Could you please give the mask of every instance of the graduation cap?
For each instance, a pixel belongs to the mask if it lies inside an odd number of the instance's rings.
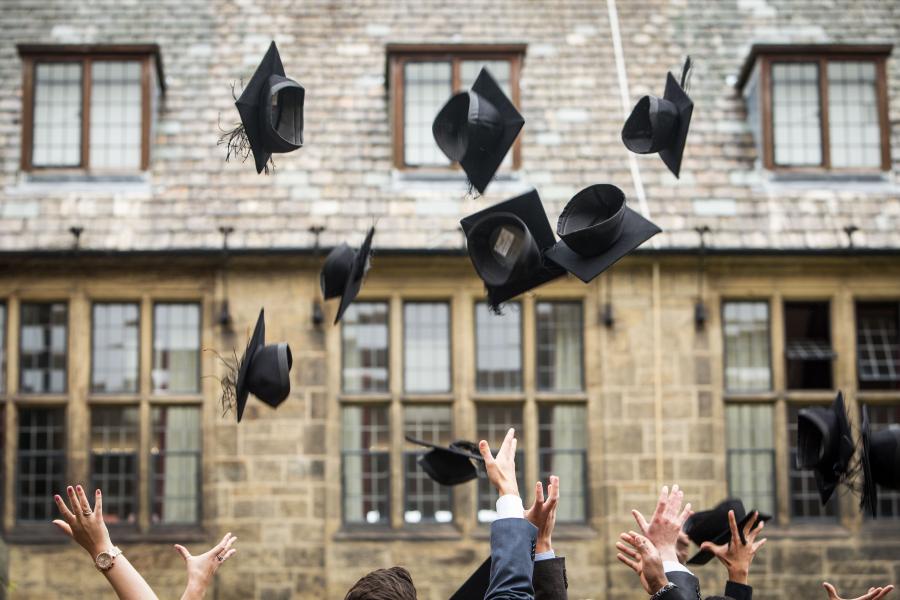
[[[490,576],[492,560],[489,556],[469,578],[451,597],[450,600],[464,600],[483,599],[487,592],[490,584]]]
[[[854,444],[852,438],[851,429],[842,394],[839,390],[834,401],[830,407],[812,407],[801,409],[798,413],[798,427],[796,460],[797,468],[813,470],[821,501],[823,505],[829,500],[837,486],[847,475],[850,461],[854,453]]]
[[[862,508],[869,510],[873,518],[877,518],[877,494],[879,485],[889,489],[900,490],[900,425],[893,425],[886,429],[872,434],[867,408],[864,404],[862,408],[862,424],[861,428],[862,446],[862,462],[864,479],[862,497]]]
[[[691,60],[689,56],[684,63],[680,85],[672,74],[668,73],[663,98],[648,95],[641,98],[633,109],[622,129],[622,139],[625,146],[634,153],[643,154],[659,153],[660,157],[673,174],[678,177],[693,108],[693,102],[685,90],[687,78],[691,68]]]
[[[501,303],[518,295],[563,275],[565,271],[553,262],[545,260],[543,255],[556,241],[537,191],[533,190],[524,194],[497,204],[463,218],[460,222],[466,237],[468,254],[477,272],[485,283],[490,305],[496,309]]]
[[[547,257],[586,283],[590,281],[661,230],[654,224],[626,206],[625,195],[618,187],[608,184],[596,184],[581,190],[567,203],[558,220],[557,233],[562,239],[546,252]]]
[[[266,169],[273,153],[286,153],[303,146],[303,111],[305,91],[300,84],[286,76],[277,47],[273,41],[250,81],[235,103],[241,118],[241,125],[221,137],[220,142],[228,146],[230,154],[247,157],[247,146],[253,155],[258,174]]]
[[[486,68],[482,68],[472,87],[466,91],[453,95],[435,117],[432,128],[434,138],[438,146],[451,161],[459,162],[472,184],[482,194],[496,172],[524,124],[524,119]]]
[[[449,446],[445,447],[406,436],[406,440],[412,443],[426,447],[432,448],[418,459],[418,463],[433,480],[442,485],[453,486],[469,481],[478,477],[479,470],[484,470],[484,461],[475,443],[461,440],[452,442]]]
[[[237,422],[241,421],[248,396],[251,393],[270,406],[274,408],[281,404],[287,397],[290,391],[290,378],[289,374],[292,364],[292,355],[288,343],[265,344],[265,333],[264,310],[261,308],[255,328],[239,365],[235,386],[237,410]]]
[[[744,530],[753,518],[753,511],[746,513],[742,501],[738,499],[726,499],[710,510],[695,513],[685,522],[683,530],[694,543],[701,545],[705,542],[711,542],[716,545],[728,543],[731,538],[731,533],[728,516],[729,511],[734,511],[741,541],[745,543]],[[688,560],[688,564],[702,565],[707,563],[714,557],[713,553],[706,550],[701,550]],[[758,513],[757,521],[768,521],[773,517],[763,513]],[[752,526],[756,527],[756,520]]]
[[[343,243],[333,249],[326,258],[320,274],[320,284],[323,296],[327,300],[341,295],[339,307],[334,323],[335,325],[339,322],[347,308],[357,296],[370,264],[371,247],[375,229],[373,225],[368,231],[362,246],[357,250],[352,249],[349,245]]]

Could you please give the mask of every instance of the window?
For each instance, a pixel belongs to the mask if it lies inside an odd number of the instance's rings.
[[[819,493],[816,485],[814,473],[808,470],[797,470],[796,464],[797,428],[798,412],[804,407],[796,405],[789,406],[788,423],[789,467],[790,495],[790,511],[792,519],[800,521],[837,520],[839,489],[835,492],[823,508]]]
[[[345,523],[389,524],[390,515],[390,433],[388,421],[388,408],[384,406],[345,406],[342,411],[342,466],[343,488],[343,514]]]
[[[342,388],[345,393],[387,392],[389,379],[388,364],[388,305],[384,302],[356,302],[347,309],[342,320]]]
[[[154,393],[191,394],[200,392],[200,306],[195,303],[156,303],[154,307],[153,368],[152,375]]]
[[[139,431],[139,415],[137,406],[128,407],[94,407],[91,412],[91,487],[103,489],[103,510],[104,520],[109,524],[121,523],[134,524],[137,518]]]
[[[518,441],[516,456],[516,473],[520,494],[525,498],[530,498],[530,487],[525,487],[525,446],[522,404],[496,403],[477,405],[477,432],[476,441],[483,439],[489,442],[492,452],[496,453],[510,427],[515,428]],[[494,487],[486,477],[479,477],[477,484],[477,521],[482,522],[491,522],[496,519],[496,502],[499,496]]]
[[[92,368],[91,391],[97,393],[134,393],[138,391],[139,349],[139,305],[134,303],[94,303],[93,308]]]
[[[725,387],[727,392],[738,393],[749,393],[771,390],[769,310],[768,301],[728,301],[723,304],[723,324],[725,375]]]
[[[506,303],[500,315],[494,314],[485,302],[478,302],[475,309],[476,323],[476,389],[482,392],[505,392],[522,390],[521,305],[518,301]]]
[[[787,389],[832,389],[832,362],[836,355],[831,346],[830,323],[830,307],[828,302],[784,302],[784,313],[786,338],[785,345],[787,384]]]
[[[872,434],[890,428],[900,428],[900,404],[866,404]],[[887,489],[878,485],[878,519],[900,518],[900,491]],[[865,517],[871,513],[864,512]]]
[[[67,386],[67,304],[60,302],[53,303],[21,303],[20,363],[20,388],[22,392],[35,394],[50,393],[66,393]]]
[[[537,351],[537,385],[539,390],[559,392],[575,391],[583,389],[582,365],[583,361],[582,320],[582,306],[580,302],[537,302],[535,308],[537,331],[536,347]]]
[[[199,407],[167,406],[156,406],[152,408],[151,427],[150,488],[151,523],[164,525],[179,524],[195,524],[199,522],[200,506],[201,462],[200,423],[201,412]]]
[[[781,46],[755,45],[744,65],[738,84],[744,93],[755,134],[760,138],[765,166],[770,169],[811,169],[841,171],[874,171],[890,169],[887,97],[885,62],[891,46]]]
[[[863,390],[874,389],[900,390],[900,302],[856,302],[857,364],[859,388]]]
[[[16,522],[46,522],[55,518],[57,510],[53,498],[53,494],[64,494],[66,484],[65,425],[65,408],[26,408],[19,411],[16,511]]]
[[[23,46],[18,47],[25,71],[22,168],[27,171],[50,168],[82,169],[96,171],[134,171],[148,169],[152,114],[158,91],[164,90],[159,49],[154,45],[77,47],[67,46]]]
[[[483,66],[487,67],[511,101],[518,106],[520,102],[518,80],[525,47],[521,45],[487,46],[454,45],[444,46],[425,46],[389,45],[388,50],[391,68],[392,104],[394,131],[394,165],[400,169],[428,168],[447,169],[452,165],[433,141],[432,128],[434,118],[453,93],[470,87]],[[500,168],[518,167],[520,161],[518,141]]]
[[[725,411],[726,420],[727,466],[729,492],[731,496],[742,499],[749,510],[755,510],[772,515],[776,515],[775,494],[775,449],[773,433],[773,405],[761,404],[727,404]]]
[[[452,488],[440,485],[431,479],[417,463],[418,459],[427,451],[420,446],[405,442],[406,446],[403,455],[404,483],[404,522],[410,524],[434,522],[439,523],[447,523],[453,521],[452,502]],[[404,435],[427,442],[447,446],[452,442],[451,407],[446,405],[422,405],[420,406],[405,406],[404,411]]]
[[[582,522],[587,520],[586,508],[587,502],[587,471],[586,410],[583,405],[565,404],[542,404],[539,408],[539,479],[546,483],[550,475],[556,475],[565,482],[566,492],[560,496],[557,516],[558,522]]]
[[[438,393],[450,391],[450,326],[449,305],[445,302],[406,302],[404,306],[404,388],[407,393]]]

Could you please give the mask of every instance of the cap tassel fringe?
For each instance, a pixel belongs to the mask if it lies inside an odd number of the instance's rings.
[[[221,122],[221,112],[218,116],[218,126],[221,133],[217,143],[218,146],[225,146],[227,151],[225,161],[230,162],[231,158],[234,157],[244,163],[252,153],[252,149],[243,124],[238,124],[233,128],[229,130],[222,127]],[[275,163],[271,156],[262,170],[268,175],[270,171],[275,169]],[[231,83],[232,95],[236,102],[238,98],[236,90],[236,83]]]
[[[205,350],[213,353],[227,371],[219,380],[221,387],[220,403],[222,407],[222,416],[225,416],[236,407],[236,387],[239,369],[239,361],[235,351],[232,360],[227,359],[215,350],[206,348]],[[211,374],[205,377],[214,377]]]

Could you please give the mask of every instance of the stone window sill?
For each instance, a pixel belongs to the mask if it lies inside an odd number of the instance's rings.
[[[151,178],[149,172],[108,173],[91,173],[79,171],[47,171],[22,173],[17,183],[4,189],[5,193],[11,196],[56,195],[76,192],[92,194],[126,194],[147,195],[151,194]]]
[[[765,532],[765,536],[775,539],[803,539],[807,540],[845,538],[848,534],[848,530],[837,522],[829,523],[820,523],[802,522],[779,526],[766,524]]]
[[[426,524],[417,526],[407,526],[397,529],[393,529],[386,525],[379,526],[347,525],[333,535],[333,540],[338,541],[452,541],[461,539],[462,535],[459,529],[453,524]]]
[[[142,532],[133,527],[109,525],[110,535],[114,544],[158,543],[190,543],[201,542],[209,540],[209,534],[200,526],[172,526],[153,528],[146,532]],[[55,526],[48,522],[35,524],[19,524],[5,534],[3,538],[8,544],[37,545],[64,544],[70,542],[69,538],[60,532]]]
[[[552,534],[553,540],[585,540],[594,539],[598,537],[597,531],[587,524],[570,523],[556,525]],[[490,538],[490,523],[480,523],[478,527],[471,532],[474,539],[484,539],[486,540]]]

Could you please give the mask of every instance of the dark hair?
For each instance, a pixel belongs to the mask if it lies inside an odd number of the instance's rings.
[[[344,600],[417,600],[417,594],[410,574],[404,567],[394,567],[387,569],[378,569],[367,574],[357,581],[347,593]]]

